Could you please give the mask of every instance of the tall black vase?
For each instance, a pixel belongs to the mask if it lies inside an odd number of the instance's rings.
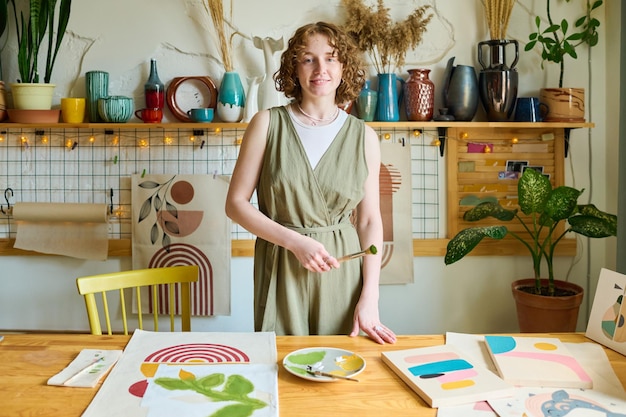
[[[519,46],[517,40],[490,40],[478,43],[478,60],[482,67],[479,74],[478,85],[480,97],[488,121],[494,122],[509,121],[515,106],[518,90],[518,73],[515,67],[519,58]],[[506,49],[508,45],[514,45],[515,57],[512,63],[508,66],[506,58]],[[488,51],[486,60],[483,52],[484,48]]]

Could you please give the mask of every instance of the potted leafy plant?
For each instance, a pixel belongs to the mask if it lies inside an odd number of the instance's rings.
[[[63,38],[69,21],[71,9],[71,0],[61,0],[58,9],[58,22],[56,18],[57,8],[57,0],[29,0],[28,11],[19,11],[19,18],[15,0],[8,0],[13,8],[18,46],[18,54],[17,59],[20,78],[19,82],[11,84],[15,107],[21,109],[50,109],[54,84],[50,84],[52,73]],[[44,52],[45,60],[43,82],[49,98],[43,98],[41,102],[30,105],[23,102],[18,91],[22,87],[30,88],[35,87],[40,87],[40,69],[39,64],[40,52]],[[46,45],[48,50],[42,51],[42,45]]]
[[[596,46],[599,37],[597,29],[600,25],[600,21],[592,16],[592,12],[603,4],[603,0],[586,0],[586,8],[584,14],[574,20],[573,24],[564,18],[559,23],[553,19],[551,7],[552,0],[546,0],[546,15],[548,23],[547,27],[543,28],[542,18],[535,16],[536,31],[529,35],[529,41],[525,47],[525,51],[530,51],[537,46],[541,48],[541,68],[544,69],[545,61],[559,64],[559,76],[558,89],[542,89],[540,94],[543,102],[548,106],[548,113],[545,118],[546,121],[566,121],[580,122],[584,121],[584,89],[578,88],[564,89],[563,84],[565,68],[565,60],[566,56],[577,59],[576,48],[581,45]],[[566,101],[562,98],[565,92],[571,96],[570,105],[566,107],[561,103]],[[564,0],[568,2],[572,0]]]
[[[593,238],[601,238],[617,235],[617,217],[599,210],[592,204],[578,205],[578,198],[585,191],[566,186],[560,186],[553,189],[549,179],[542,174],[532,169],[525,169],[518,182],[518,199],[519,209],[507,210],[498,203],[484,202],[467,211],[464,215],[465,221],[477,221],[490,217],[504,222],[517,221],[526,232],[525,234],[509,230],[506,225],[494,225],[473,227],[462,230],[449,241],[444,261],[446,265],[456,262],[472,251],[484,238],[502,239],[509,235],[521,242],[528,249],[533,265],[534,276],[531,280],[532,285],[522,290],[532,296],[539,297],[549,303],[553,303],[558,294],[557,289],[561,281],[555,279],[553,261],[555,250],[566,234],[571,232]],[[544,326],[538,330],[526,328],[526,321],[519,316],[520,308],[518,303],[518,318],[520,322],[521,331],[559,331],[549,327],[546,317],[540,324]],[[541,268],[544,258],[548,269],[548,279],[542,279]],[[578,306],[576,306],[573,324],[575,329]],[[517,283],[513,283],[514,296]],[[564,329],[563,331],[573,331],[573,329]]]

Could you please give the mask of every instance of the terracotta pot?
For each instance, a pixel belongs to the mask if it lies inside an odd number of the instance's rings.
[[[577,293],[571,296],[553,297],[539,295],[528,293],[519,289],[521,287],[533,286],[535,280],[531,278],[518,280],[512,283],[512,291],[516,304],[520,332],[531,333],[575,332],[578,318],[579,308],[582,302],[584,293],[583,288],[573,283],[556,280],[555,285],[559,288],[567,289]],[[547,285],[548,279],[542,279],[542,286]]]
[[[569,122],[576,123],[585,121],[585,96],[583,88],[542,88],[540,91],[540,102],[545,105],[547,109],[547,113],[544,119],[545,122]]]

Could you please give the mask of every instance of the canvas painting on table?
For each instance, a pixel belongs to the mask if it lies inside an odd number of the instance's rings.
[[[616,351],[626,355],[626,328],[625,315],[626,311],[623,301],[626,289],[626,275],[603,268],[601,270],[591,311],[585,335],[591,339],[608,347]]]
[[[478,366],[454,347],[448,345],[390,351],[382,351],[382,359],[396,374],[428,404],[434,408],[442,406],[453,406],[474,403],[494,398],[505,397],[513,395],[513,386],[504,381],[488,369]]]
[[[191,284],[191,313],[196,316],[230,315],[230,267],[231,251],[230,238],[231,226],[224,210],[225,199],[228,187],[226,180],[218,176],[206,175],[165,175],[132,175],[132,260],[134,269],[149,268],[182,265],[197,265],[199,269],[199,281]],[[170,312],[166,292],[161,295],[164,302],[159,304],[160,314],[166,314]],[[148,311],[151,294],[147,292],[142,298],[146,303],[144,311]],[[175,305],[176,312],[181,313]]]
[[[499,374],[504,380],[514,385],[523,386],[538,386],[568,388],[592,388],[593,384],[592,378],[584,369],[563,343],[557,338],[505,336],[494,336],[486,335],[484,339],[488,350],[495,364]]]
[[[137,416],[154,417],[170,415],[193,416],[230,415],[258,417],[278,417],[278,379],[275,334],[267,332],[233,333],[181,332],[153,332],[136,330],[120,358],[83,415],[87,417],[122,416]],[[180,410],[174,414],[163,413],[172,409]]]

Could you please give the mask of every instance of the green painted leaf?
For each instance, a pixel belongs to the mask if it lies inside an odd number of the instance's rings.
[[[287,359],[291,362],[295,364],[302,365],[310,365],[314,364],[323,360],[326,354],[326,351],[313,351],[307,353],[299,354],[295,354],[289,355]]]
[[[246,378],[240,375],[235,374],[229,376],[222,392],[232,394],[236,396],[244,396],[253,392],[254,390],[254,386],[252,382]]]
[[[215,373],[203,377],[196,380],[197,385],[198,385],[204,389],[210,389],[219,386],[225,382],[225,377],[223,373]]]
[[[154,382],[160,386],[168,390],[186,390],[191,389],[189,385],[186,381],[176,378],[162,377],[154,379]]]
[[[253,406],[248,404],[233,404],[225,407],[217,411],[208,417],[250,417],[255,410]]]
[[[152,189],[156,188],[160,186],[160,184],[154,181],[144,181],[138,184],[138,186],[142,188],[148,189]]]

